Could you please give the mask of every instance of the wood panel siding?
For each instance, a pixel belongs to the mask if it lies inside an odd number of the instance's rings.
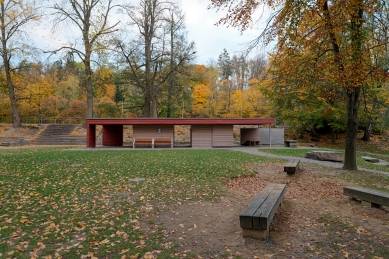
[[[103,129],[102,144],[104,146],[123,146],[123,126],[121,125],[103,125]]]
[[[87,148],[94,147],[96,146],[96,126],[95,124],[89,125],[88,123],[87,128]]]
[[[261,141],[260,136],[260,132],[259,128],[241,128],[240,131],[240,144],[244,145],[247,141],[258,142],[256,141]]]
[[[174,142],[174,125],[133,125],[133,137],[136,138],[172,138]]]
[[[192,132],[191,130],[192,136],[192,147],[212,147],[212,139],[213,125],[192,125]]]
[[[233,135],[233,125],[213,125],[213,139],[212,146],[215,147],[232,147],[234,142]]]
[[[274,145],[284,145],[284,128],[271,128],[271,144]],[[261,144],[268,145],[270,144],[269,133],[269,128],[260,128],[259,130],[261,142]]]
[[[105,145],[123,145],[123,125],[132,125],[134,128],[134,133],[133,137],[149,137],[153,138],[162,137],[170,137],[174,140],[174,125],[189,125],[195,131],[191,133],[192,147],[199,147],[226,146],[224,145],[230,146],[229,141],[230,136],[226,132],[234,125],[257,125],[270,124],[274,125],[276,122],[276,118],[90,118],[86,119],[87,135],[87,147],[96,147],[96,125],[102,125],[105,130],[105,138],[103,135],[102,144]],[[215,128],[218,133],[220,125],[224,125],[227,127],[220,130],[222,136],[216,137],[213,142],[213,125],[219,125]],[[161,132],[157,133],[158,128],[160,128]],[[230,137],[233,137],[232,132]]]

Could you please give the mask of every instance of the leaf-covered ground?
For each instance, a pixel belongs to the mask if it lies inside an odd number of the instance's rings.
[[[363,184],[366,179],[372,179],[372,174],[349,173],[302,165],[303,169],[294,176],[289,176],[282,172],[282,161],[232,151],[218,150],[96,150],[92,151],[45,147],[41,148],[0,148],[0,258],[188,258],[260,258],[265,256],[275,258],[319,258],[342,257],[359,258],[388,258],[388,210],[371,209],[349,200],[342,195],[342,186],[351,182]],[[283,206],[277,214],[272,227],[270,240],[266,242],[241,238],[238,216],[243,209],[268,182],[287,183],[287,193]],[[375,181],[384,189],[389,185],[388,179],[381,176],[374,176]],[[140,177],[146,181],[137,181]]]
[[[162,229],[158,228],[146,235],[139,224],[140,220],[148,219],[150,215],[172,203],[187,200],[210,200],[219,198],[224,192],[222,179],[235,176],[244,169],[246,163],[258,161],[256,157],[229,151],[207,150],[190,150],[184,151],[166,150],[146,151],[142,150],[112,151],[79,151],[56,148],[8,148],[0,150],[0,258],[136,258],[150,252],[156,253],[160,257],[170,258],[176,251],[174,242],[168,244],[164,241]],[[145,181],[133,182],[133,178],[145,178]]]
[[[209,202],[205,201],[195,202],[191,201],[174,206],[166,211],[161,211],[156,217],[160,223],[167,227],[166,234],[170,236],[172,240],[178,240],[181,253],[187,254],[192,253],[202,258],[334,258],[372,258],[376,259],[389,258],[389,212],[388,208],[381,209],[371,208],[349,198],[343,195],[343,186],[356,184],[346,180],[351,175],[347,172],[303,164],[301,170],[295,175],[288,175],[283,172],[283,164],[278,163],[264,164],[255,163],[247,166],[256,175],[247,175],[225,180],[226,186],[230,189],[229,193],[217,202]],[[283,183],[287,185],[287,192],[282,204],[271,224],[270,239],[266,241],[262,241],[251,238],[242,238],[239,223],[239,215],[244,209],[267,184],[274,183]],[[383,185],[387,185],[389,179],[376,175]]]

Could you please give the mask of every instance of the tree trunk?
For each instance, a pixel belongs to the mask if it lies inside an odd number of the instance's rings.
[[[331,127],[331,144],[336,144],[336,133]]]
[[[146,117],[150,117],[151,112],[151,108],[150,101],[152,101],[153,91],[153,84],[151,72],[151,46],[149,46],[148,42],[144,45],[146,45],[145,49],[146,63],[145,67],[146,79],[146,91],[145,96],[146,94],[145,100],[146,102],[144,108],[144,116]]]
[[[156,95],[153,95],[152,98],[152,110],[153,118],[158,118],[158,105]]]
[[[9,95],[12,108],[13,117],[14,127],[17,128],[21,127],[21,123],[17,105],[16,96],[15,97],[14,87],[11,79],[10,74],[7,70],[6,72],[7,82],[9,91]]]
[[[345,153],[345,157],[343,169],[348,170],[357,170],[356,157],[356,142],[357,138],[358,120],[358,112],[359,104],[358,104],[360,92],[360,87],[356,87],[347,94],[347,123],[345,139],[346,140]]]
[[[365,127],[364,136],[363,134],[362,140],[365,141],[370,141],[372,126],[370,123],[369,125]]]
[[[357,170],[356,159],[356,146],[358,123],[358,119],[359,99],[361,90],[361,86],[355,86],[351,85],[351,90],[347,86],[347,112],[348,114],[347,119],[346,140],[345,155],[345,159],[343,169],[348,170]],[[362,55],[361,51],[362,47],[363,31],[362,33],[363,19],[363,9],[360,7],[363,6],[363,2],[364,1],[360,0],[355,11],[355,15],[351,21],[351,41],[353,49],[352,58],[354,65],[358,67],[358,64],[362,63]],[[358,82],[354,82],[354,84]]]
[[[145,100],[143,112],[143,117],[148,118],[146,117],[150,117],[150,112],[151,108],[150,103],[150,97],[147,91],[145,94],[145,96],[144,100]]]
[[[172,103],[171,105],[172,100],[173,82],[173,77],[174,73],[172,72],[169,76],[167,84],[167,116],[168,118],[172,117]],[[173,71],[174,61],[174,51],[175,53],[174,44],[174,29],[175,23],[173,14],[171,12],[170,31],[170,71]]]
[[[85,84],[87,95],[87,118],[93,118],[93,99],[92,78],[91,60],[92,48],[92,43],[91,43],[88,35],[89,33],[89,26],[90,28],[89,20],[85,20],[84,25],[84,29],[85,31],[83,37],[85,52],[84,60],[83,60],[85,67]]]
[[[13,84],[10,72],[10,63],[8,57],[7,40],[5,30],[5,20],[4,15],[5,11],[4,4],[3,2],[1,5],[1,29],[2,53],[3,62],[6,76],[7,84],[9,92],[9,96],[11,104],[13,116],[14,127],[18,128],[22,126],[21,125],[19,113]]]
[[[86,74],[85,83],[87,94],[87,117],[89,118],[93,118],[93,98],[92,79],[92,71],[90,65],[90,58],[85,60],[85,72]]]

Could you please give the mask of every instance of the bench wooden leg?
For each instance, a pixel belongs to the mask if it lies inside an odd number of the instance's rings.
[[[363,206],[367,206],[371,208],[380,208],[380,210],[383,206],[380,204],[374,203],[367,201],[361,200],[362,207]]]
[[[242,236],[245,237],[250,237],[262,240],[266,240],[269,236],[269,230],[263,230],[245,229],[243,227],[242,232]]]

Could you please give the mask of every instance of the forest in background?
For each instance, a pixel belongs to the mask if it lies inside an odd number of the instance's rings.
[[[168,84],[159,85],[158,117],[170,117],[174,118],[187,117],[214,117],[227,118],[267,117],[271,116],[271,111],[259,88],[259,78],[265,69],[266,61],[261,57],[254,59],[247,60],[243,57],[233,56],[231,59],[226,49],[220,56],[219,62],[214,66],[187,64],[182,69],[174,78],[174,86],[170,90]],[[85,118],[87,109],[85,88],[83,83],[85,76],[83,64],[69,58],[49,64],[35,63],[24,61],[18,65],[19,69],[14,71],[13,76],[19,111],[23,122],[38,123],[38,114],[44,122],[50,118]],[[144,92],[132,82],[130,73],[125,69],[119,70],[112,65],[108,64],[98,67],[93,73],[92,79],[94,98],[94,117],[105,118],[123,117],[128,118],[143,117],[144,105]],[[0,99],[0,117],[4,123],[12,123],[12,113],[8,95],[5,86]],[[220,66],[224,63],[225,73],[225,79],[220,78],[221,70]],[[7,82],[3,76],[2,83]]]
[[[202,117],[223,118],[276,117],[278,122],[299,130],[345,131],[347,124],[347,109],[348,93],[343,88],[342,82],[356,83],[361,89],[359,104],[359,127],[380,132],[389,126],[388,51],[388,3],[379,1],[366,4],[367,11],[361,17],[365,20],[363,27],[354,29],[364,40],[359,53],[348,53],[354,44],[359,44],[347,30],[339,15],[343,14],[341,8],[334,4],[320,10],[313,5],[300,5],[299,22],[285,19],[282,25],[287,31],[268,30],[277,34],[277,45],[269,56],[248,57],[244,55],[230,55],[225,48],[217,60],[206,65],[195,64],[196,51],[195,42],[187,42],[184,17],[178,3],[155,0],[141,0],[131,5],[112,0],[91,0],[51,1],[45,14],[35,1],[5,1],[1,2],[2,48],[3,65],[0,80],[0,120],[4,123],[36,123],[56,118],[117,117]],[[61,56],[54,62],[39,62],[39,50],[28,44],[34,35],[23,29],[26,24],[34,24],[46,19],[52,23],[52,31],[62,31],[67,25],[78,31],[81,36],[73,39],[54,50],[43,50]],[[329,23],[320,24],[322,15],[330,15],[332,19],[332,34],[327,32]],[[120,23],[112,18],[114,10],[124,17]],[[336,47],[341,55],[334,60],[331,51]],[[325,40],[326,35],[339,37],[336,41]],[[359,58],[360,66],[347,62]]]

